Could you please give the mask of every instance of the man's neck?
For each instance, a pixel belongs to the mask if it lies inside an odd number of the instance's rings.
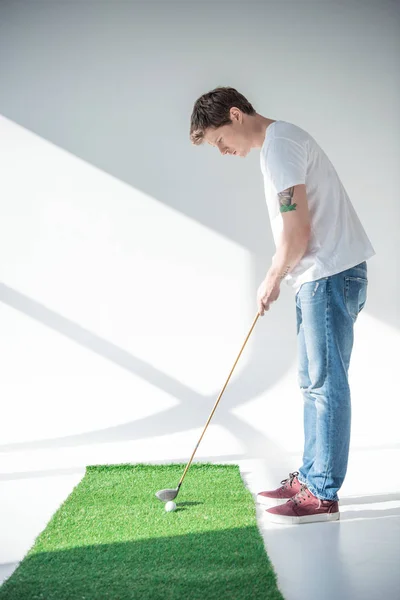
[[[253,128],[253,135],[252,148],[261,148],[264,142],[266,134],[267,128],[276,121],[265,117],[257,113],[253,118],[254,119],[252,124]]]

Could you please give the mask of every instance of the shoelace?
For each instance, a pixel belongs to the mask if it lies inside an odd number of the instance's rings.
[[[300,488],[300,490],[295,496],[290,499],[291,500],[296,504],[300,504],[302,500],[306,500],[307,497],[311,497],[309,493],[309,491],[306,485],[302,484]]]
[[[288,482],[291,487],[294,479],[294,478],[298,476],[299,474],[300,473],[296,471],[292,473],[289,473],[289,478],[286,479],[281,481],[281,485],[282,484],[284,488]]]

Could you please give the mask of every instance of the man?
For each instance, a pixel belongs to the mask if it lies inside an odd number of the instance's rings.
[[[367,260],[376,254],[343,186],[330,160],[314,139],[306,131],[288,122],[270,119],[258,114],[248,100],[234,88],[219,87],[203,95],[195,102],[191,118],[190,139],[196,146],[206,141],[222,153],[244,157],[254,148],[260,148],[260,161],[266,199],[276,250],[271,266],[257,293],[257,303],[261,317],[279,297],[281,280],[285,280],[295,291],[297,323],[298,357],[298,379],[304,400],[304,449],[302,466],[284,479],[276,490],[260,492],[257,497],[258,502],[271,506],[266,512],[271,521],[286,523],[301,523],[339,519],[338,492],[343,483],[347,469],[350,438],[351,407],[348,371],[353,343],[353,326],[366,301],[367,293]]]

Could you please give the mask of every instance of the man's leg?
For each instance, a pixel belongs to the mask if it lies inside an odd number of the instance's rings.
[[[304,440],[303,463],[299,470],[298,480],[302,483],[306,483],[308,473],[314,461],[315,455],[316,433],[316,414],[315,399],[308,390],[311,384],[308,372],[308,360],[306,347],[305,343],[304,328],[302,320],[302,313],[298,297],[296,294],[296,310],[297,332],[298,373],[298,382],[303,395],[304,405],[303,423],[304,433]]]
[[[365,304],[367,284],[366,262],[339,274],[304,284],[299,291],[297,300],[300,306],[305,349],[307,355],[309,384],[307,389],[303,391],[305,402],[305,435],[310,436],[305,442],[305,462],[300,471],[300,480],[304,481],[313,495],[323,500],[338,500],[337,493],[343,483],[347,469],[350,439],[351,405],[348,371],[353,343],[353,326],[358,314]],[[313,413],[315,418],[315,441],[312,433]],[[313,412],[310,397],[314,399],[315,414]],[[310,464],[314,450],[314,461]]]

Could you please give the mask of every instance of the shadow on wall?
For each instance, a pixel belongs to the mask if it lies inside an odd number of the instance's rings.
[[[221,157],[213,148],[193,148],[188,139],[190,114],[196,97],[220,82],[221,74],[236,75],[233,85],[249,82],[249,96],[253,95],[255,71],[265,72],[265,53],[252,53],[253,69],[248,80],[236,77],[240,67],[248,65],[249,57],[242,18],[253,18],[242,14],[236,23],[240,30],[242,42],[214,64],[204,49],[204,36],[192,36],[193,11],[198,11],[198,23],[206,26],[210,38],[220,45],[219,10],[225,21],[229,16],[223,6],[212,6],[213,18],[193,3],[186,14],[182,2],[178,20],[169,7],[158,4],[156,19],[152,6],[143,4],[139,12],[131,3],[120,4],[118,10],[104,3],[100,10],[91,3],[82,3],[77,11],[62,3],[52,4],[36,2],[34,8],[27,4],[22,10],[11,3],[1,6],[2,24],[1,48],[8,59],[2,73],[3,87],[0,108],[4,115],[69,152],[194,219],[250,251],[253,263],[250,294],[255,294],[270,264],[272,239],[258,161],[258,151],[253,151],[246,161],[231,157]],[[0,287],[0,300],[175,396],[180,401],[177,406],[147,418],[102,430],[50,440],[4,445],[3,450],[56,447],[147,438],[203,426],[218,394],[202,395],[152,366],[2,283]],[[279,300],[258,324],[252,336],[250,358],[238,377],[233,377],[213,418],[244,444],[246,458],[275,454],[287,455],[284,450],[233,414],[232,410],[250,401],[279,380],[296,358],[295,304],[289,294],[282,293]],[[390,245],[396,243],[398,226],[394,218],[387,221],[382,239],[382,250],[371,264],[369,294],[365,311],[391,324],[399,326],[398,289],[399,278],[393,272],[393,255]],[[262,30],[259,40],[264,40],[265,23],[258,13],[253,20],[248,48],[254,48],[255,32]],[[239,339],[232,355],[232,364],[243,341]],[[15,32],[27,32],[26,45]],[[257,96],[264,97],[266,87],[260,87]],[[221,388],[228,374],[221,373]],[[301,6],[302,19],[308,17]],[[265,114],[277,120],[279,115]],[[249,315],[249,328],[254,315]],[[184,35],[186,25],[189,38]]]
[[[0,446],[0,451],[8,452],[13,451],[74,446],[130,440],[137,440],[186,431],[195,428],[203,428],[220,391],[207,395],[201,394],[137,357],[81,327],[37,302],[3,284],[0,284],[0,301],[27,315],[134,374],[176,398],[179,404],[153,415],[110,428],[52,439],[7,444]],[[262,393],[282,377],[293,357],[288,358],[285,348],[293,346],[296,332],[282,319],[272,318],[267,314],[258,320],[259,328],[254,327],[251,347],[251,357],[235,379],[234,372],[215,413],[212,422],[221,425],[244,445],[244,453],[237,456],[229,455],[229,459],[254,458],[279,455],[281,462],[291,468],[287,451],[270,440],[249,424],[234,415],[232,411]],[[232,360],[232,366],[243,342],[245,336],[239,341]],[[221,374],[221,390],[227,378],[228,374]],[[285,298],[281,304],[287,303],[289,299]],[[87,398],[81,401],[93,401]]]
[[[64,3],[36,2],[34,7],[27,4],[23,9],[10,3],[0,8],[4,25],[0,50],[8,59],[2,71],[3,88],[0,110],[4,115],[55,144],[239,244],[252,253],[254,262],[254,289],[259,285],[269,266],[273,247],[259,164],[259,152],[254,150],[246,160],[219,156],[216,148],[192,148],[189,139],[190,115],[196,98],[215,85],[227,85],[221,81],[221,73],[254,101],[256,110],[264,113],[264,106],[257,106],[257,98],[267,98],[268,83],[257,88],[254,73],[265,73],[270,40],[265,35],[265,22],[276,23],[287,18],[284,9],[257,5],[257,10],[243,12],[238,19],[221,4],[197,7],[196,3],[157,3],[157,11],[148,3],[119,3],[118,9],[105,3],[100,8],[91,3],[81,4],[73,10]],[[387,219],[381,228],[374,211],[375,200],[372,191],[366,207],[362,197],[365,215],[370,214],[370,226],[362,220],[378,254],[371,262],[368,313],[400,328],[398,261],[394,266],[392,257],[397,255],[398,216]],[[346,44],[354,39],[354,31],[347,26],[353,22],[360,27],[360,12],[349,6],[347,15],[330,13],[326,2],[320,15],[314,6],[310,14],[306,6],[298,6],[298,22],[320,18],[334,26],[341,18]],[[382,44],[375,45],[371,52],[387,49],[393,32],[384,29],[384,12],[371,7],[362,18],[378,19],[382,32]],[[354,105],[345,106],[335,93],[329,93],[331,113],[351,115]],[[357,126],[350,120],[343,127],[357,149]],[[300,40],[306,56],[315,57],[315,39]],[[314,84],[319,86],[326,69],[324,61],[315,64]],[[281,62],[289,56],[276,57],[271,77],[281,78]],[[342,48],[336,57],[336,72],[346,71]],[[202,36],[193,35],[193,23],[207,31],[207,47]],[[293,73],[291,87],[299,76],[299,87],[303,85],[304,72]],[[340,141],[334,126],[325,119],[325,127]],[[299,42],[294,37],[288,52],[296,53]],[[384,83],[397,94],[393,77]],[[225,33],[220,32],[220,18],[227,25]],[[221,53],[221,43],[229,45],[229,52]],[[368,30],[363,26],[359,33],[368,39]],[[20,31],[27,33],[25,43],[21,43]],[[285,118],[278,114],[265,114],[274,119]],[[337,26],[326,35],[336,36]],[[352,66],[360,74],[362,64]],[[275,105],[280,101],[272,95],[271,103]],[[391,124],[382,133],[389,136]],[[304,121],[311,121],[304,109]],[[231,44],[235,36],[241,43]],[[243,26],[243,19],[248,19],[247,28]],[[366,82],[357,79],[355,86]]]

